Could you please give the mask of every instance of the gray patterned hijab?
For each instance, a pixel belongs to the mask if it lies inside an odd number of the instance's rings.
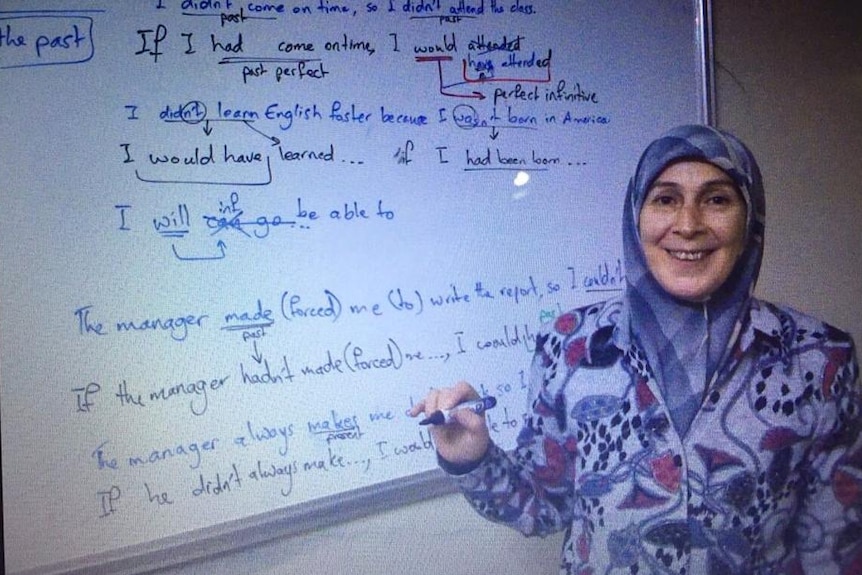
[[[764,192],[759,169],[750,151],[734,136],[708,126],[693,125],[674,128],[650,144],[643,153],[628,187],[623,218],[623,245],[627,284],[625,295],[631,335],[645,352],[676,427],[682,436],[686,433],[712,381],[720,375],[741,327],[757,278],[762,260],[765,208]],[[639,214],[651,184],[669,164],[681,160],[697,160],[711,163],[726,172],[734,181],[747,205],[747,227],[745,248],[727,281],[705,302],[691,303],[672,297],[658,283],[648,269],[638,229]]]

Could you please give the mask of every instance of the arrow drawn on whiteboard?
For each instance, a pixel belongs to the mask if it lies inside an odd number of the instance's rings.
[[[453,60],[452,56],[417,56],[416,61],[421,63],[424,62],[436,62],[438,69],[438,76],[440,88],[439,91],[441,95],[453,97],[484,100],[486,97],[482,92],[474,91],[468,94],[460,94],[448,92],[446,90],[457,84],[447,86],[444,84],[443,71],[443,62]]]
[[[496,140],[499,135],[499,131],[498,133],[496,126],[492,126],[492,128],[490,136],[491,140]]]
[[[244,124],[253,131],[265,137],[271,144],[273,146],[279,145],[281,143],[279,138],[266,134],[252,126],[250,120],[242,120],[243,125]],[[206,120],[204,123],[203,131],[208,137],[213,133],[212,121],[231,121],[229,120]]]
[[[172,244],[172,249],[175,256],[178,260],[185,261],[207,261],[224,259],[226,255],[225,249],[226,245],[221,239],[217,243],[220,253],[214,256],[181,256],[178,252],[175,244]]]
[[[263,356],[259,352],[257,346],[257,342],[253,341],[254,352],[255,353],[251,356],[253,360],[259,364],[261,364],[263,360]]]
[[[243,123],[253,131],[265,137],[270,141],[272,146],[276,146],[281,143],[279,138],[272,136],[270,136],[258,130],[251,125],[250,121],[244,119]]]

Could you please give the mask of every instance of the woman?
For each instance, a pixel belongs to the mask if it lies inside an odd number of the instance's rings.
[[[531,536],[567,529],[562,556],[562,573],[789,574],[862,573],[862,458],[860,389],[853,342],[848,335],[803,314],[752,297],[761,261],[765,202],[759,169],[747,148],[733,136],[703,125],[676,128],[647,146],[629,186],[622,220],[627,287],[620,298],[567,312],[537,341],[532,373],[531,412],[512,455],[492,443],[483,417],[459,410],[451,424],[432,427],[441,466],[457,478],[470,503],[485,517],[508,524]],[[413,416],[451,407],[478,394],[463,381],[452,388],[433,391],[413,409]]]

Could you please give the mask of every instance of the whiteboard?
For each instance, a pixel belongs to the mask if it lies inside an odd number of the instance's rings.
[[[4,548],[7,573],[134,572],[324,525],[450,490],[439,471],[428,433],[404,412],[430,389],[465,378],[500,402],[487,416],[494,441],[511,448],[526,408],[524,374],[538,330],[566,308],[611,296],[623,286],[619,222],[626,181],[644,144],[673,124],[710,121],[708,5],[692,1],[451,0],[143,1],[4,1],[0,19],[0,382]]]

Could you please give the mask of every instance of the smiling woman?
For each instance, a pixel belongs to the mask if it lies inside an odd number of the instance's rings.
[[[681,161],[670,165],[660,174],[650,188],[639,216],[639,227],[641,242],[649,269],[659,283],[669,294],[688,301],[705,301],[727,280],[744,247],[747,208],[746,203],[730,177],[717,167],[707,162],[695,161]]]
[[[684,126],[670,131],[647,147],[628,186],[623,218],[625,291],[622,296],[561,314],[547,331],[536,336],[531,383],[531,408],[513,455],[492,444],[484,417],[456,410],[453,422],[430,428],[442,468],[457,478],[469,501],[480,514],[535,536],[566,529],[561,573],[858,573],[862,558],[858,529],[862,514],[862,403],[854,345],[849,335],[799,312],[758,300],[752,296],[762,256],[765,199],[759,168],[749,150],[736,137],[707,126]],[[479,394],[464,382],[433,392],[413,407],[412,415],[450,408]]]

